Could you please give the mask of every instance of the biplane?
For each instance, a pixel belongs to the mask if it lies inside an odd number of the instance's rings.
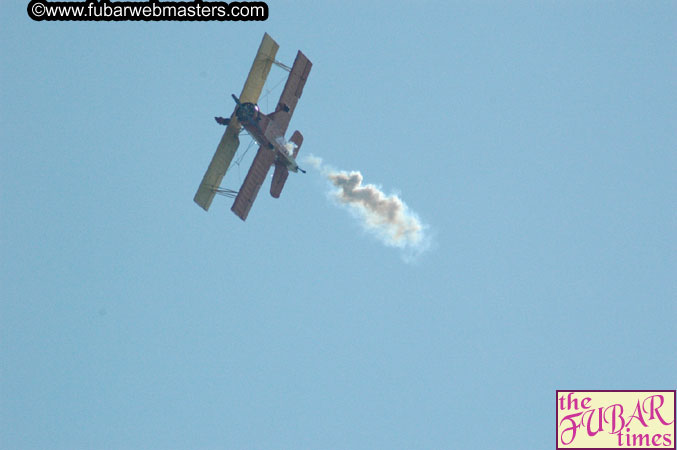
[[[216,123],[227,126],[209,166],[193,200],[207,212],[216,193],[224,191],[220,185],[239,145],[239,135],[243,127],[259,146],[257,153],[239,191],[228,191],[236,197],[231,210],[244,221],[247,217],[260,189],[271,167],[275,166],[270,189],[271,196],[278,199],[290,172],[304,172],[295,161],[304,137],[297,129],[288,141],[284,138],[290,121],[302,92],[312,65],[306,56],[299,50],[291,68],[279,63],[275,58],[279,46],[269,35],[265,33],[240,96],[232,95],[236,105],[234,110],[229,118],[215,117]],[[264,114],[257,104],[265,82],[273,64],[279,65],[290,72],[275,111],[269,114]]]

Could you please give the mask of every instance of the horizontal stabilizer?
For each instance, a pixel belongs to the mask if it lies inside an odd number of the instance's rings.
[[[285,165],[280,163],[276,163],[274,172],[271,184],[270,191],[271,196],[278,199],[280,195],[289,174],[289,172]]]
[[[290,143],[291,142],[295,144],[295,148],[293,152],[293,157],[296,159],[303,141],[303,135],[299,132],[301,131],[296,130],[290,139]]]

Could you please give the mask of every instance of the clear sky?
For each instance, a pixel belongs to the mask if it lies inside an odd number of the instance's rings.
[[[674,389],[677,381],[677,260],[677,59],[675,2],[359,2],[271,1],[268,21],[236,23],[38,23],[27,17],[25,0],[0,5],[1,82],[0,87],[0,448],[7,449],[427,448],[553,448],[556,389]],[[315,63],[289,130],[300,129],[306,137],[300,155],[314,154],[338,169],[361,171],[365,180],[401,197],[428,227],[433,246],[412,263],[364,231],[352,215],[329,200],[327,182],[316,171],[290,176],[280,200],[271,198],[266,184],[244,224],[229,210],[232,200],[218,197],[207,214],[191,201],[223,131],[212,117],[229,115],[265,31],[281,45],[277,58],[290,65],[298,48]],[[226,186],[237,190],[252,153],[223,180]],[[276,104],[279,88],[260,102],[265,111]],[[275,68],[269,78],[271,88],[287,75]]]

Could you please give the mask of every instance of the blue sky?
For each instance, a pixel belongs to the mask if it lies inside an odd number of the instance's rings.
[[[0,6],[1,85],[0,222],[0,448],[20,449],[405,448],[552,448],[556,389],[674,389],[677,378],[676,289],[677,48],[674,34],[677,12],[674,2],[423,2],[419,3],[269,2],[270,18],[264,23],[38,23],[28,19],[24,1]],[[301,155],[314,154],[338,169],[361,171],[366,181],[398,194],[429,227],[434,245],[413,264],[363,230],[353,216],[327,199],[328,183],[316,172],[291,176],[279,201],[270,197],[265,186],[245,224],[229,211],[231,200],[218,197],[207,214],[191,201],[222,133],[213,116],[229,114],[265,30],[281,45],[277,58],[289,64],[299,48],[315,63],[290,127],[305,134]],[[237,190],[248,157],[223,183]],[[286,73],[273,69],[270,87]]]

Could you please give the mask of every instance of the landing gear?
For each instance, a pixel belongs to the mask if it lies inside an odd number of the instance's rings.
[[[230,119],[228,118],[219,117],[215,117],[215,120],[218,124],[226,126],[229,124]]]

